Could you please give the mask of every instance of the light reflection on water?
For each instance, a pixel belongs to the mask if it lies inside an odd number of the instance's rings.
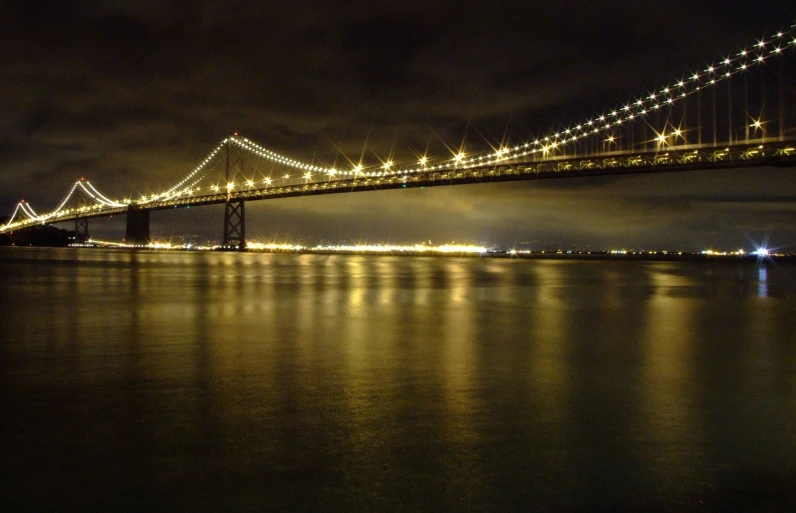
[[[793,267],[728,263],[615,262],[153,252],[41,250],[0,250],[0,370],[4,418],[1,450],[10,474],[1,486],[15,509],[140,509],[144,507],[186,510],[439,510],[722,509],[793,505],[796,473],[796,344],[793,336],[796,289]]]
[[[768,297],[767,272],[765,265],[760,265],[758,271],[758,297]]]

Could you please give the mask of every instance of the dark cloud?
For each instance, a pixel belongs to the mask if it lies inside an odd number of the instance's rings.
[[[0,62],[0,206],[7,211],[23,196],[40,205],[53,205],[73,180],[85,173],[102,189],[118,195],[152,192],[182,177],[226,135],[235,130],[288,156],[334,164],[365,157],[411,160],[421,153],[441,154],[464,143],[473,150],[518,140],[606,109],[701,66],[760,35],[790,24],[796,13],[787,1],[738,2],[674,1],[665,3],[568,1],[541,3],[518,1],[465,3],[448,0],[392,3],[359,1],[341,3],[298,0],[287,2],[122,2],[111,0],[11,1],[0,4]],[[796,245],[790,218],[796,186],[781,170],[759,170],[755,172],[701,173],[544,181],[503,185],[471,186],[283,200],[251,205],[250,234],[263,237],[278,232],[308,238],[474,239],[504,244],[520,239],[572,244],[656,243],[701,244],[714,237],[717,244],[735,244],[740,234],[772,230],[788,244]],[[221,224],[215,208],[183,214],[157,213],[155,223],[167,232],[191,231],[215,236]],[[97,224],[111,234],[114,224]]]

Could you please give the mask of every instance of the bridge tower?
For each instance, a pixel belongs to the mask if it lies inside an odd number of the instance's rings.
[[[80,217],[80,209],[88,205],[88,202],[83,194],[79,190],[75,197],[74,203],[73,205],[76,213],[75,216],[75,243],[82,243],[89,240],[88,219],[84,217]]]
[[[245,229],[245,212],[243,199],[233,197],[235,192],[234,184],[239,176],[243,175],[243,154],[239,147],[233,143],[233,138],[238,135],[235,133],[232,137],[228,138],[226,144],[226,182],[227,192],[226,196],[223,239],[222,246],[226,249],[234,249],[240,251],[246,250]]]

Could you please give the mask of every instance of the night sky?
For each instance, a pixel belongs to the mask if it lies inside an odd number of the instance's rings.
[[[76,179],[84,175],[106,194],[119,197],[170,185],[186,174],[233,130],[290,157],[327,164],[351,159],[414,161],[417,155],[450,147],[483,150],[502,141],[517,142],[555,126],[582,119],[675,79],[767,34],[789,27],[796,19],[793,1],[530,1],[316,2],[33,1],[15,0],[0,3],[0,213],[7,216],[21,197],[43,211],[53,207]],[[754,169],[539,181],[346,194],[248,203],[248,238],[263,240],[406,242],[479,242],[502,245],[529,242],[532,247],[673,249],[736,248],[769,239],[771,246],[796,248],[796,182],[793,169]],[[220,240],[223,206],[153,213],[153,234],[166,236],[191,233]],[[120,239],[124,229],[121,219],[91,221],[92,235]]]

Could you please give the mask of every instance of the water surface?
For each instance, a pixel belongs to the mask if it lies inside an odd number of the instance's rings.
[[[569,511],[588,510],[791,511],[796,502],[796,267],[770,264],[612,261],[577,261],[165,252],[15,248],[0,250],[0,449],[4,472],[0,493],[12,510],[107,511]]]

